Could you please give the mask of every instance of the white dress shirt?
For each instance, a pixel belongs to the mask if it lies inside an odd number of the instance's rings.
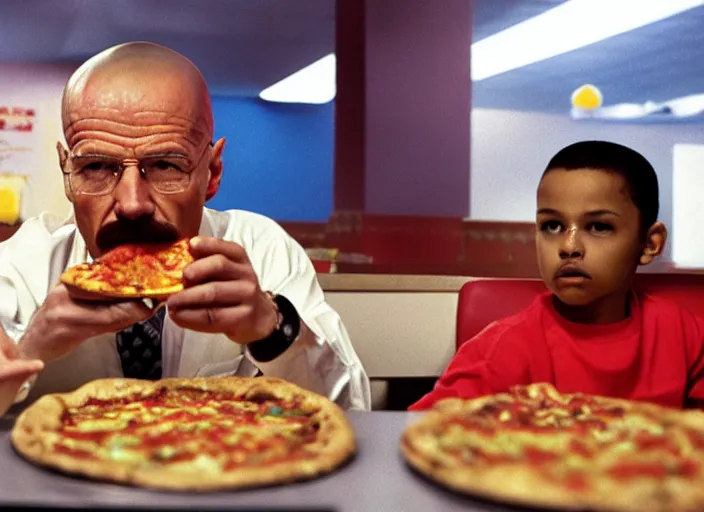
[[[200,231],[202,236],[212,236],[237,243],[244,248],[258,277],[261,289],[283,295],[293,303],[302,319],[315,335],[313,344],[301,337],[272,362],[256,362],[244,347],[222,335],[201,333],[181,328],[166,317],[162,337],[163,377],[185,377],[225,375],[254,376],[260,370],[264,375],[282,378],[325,396],[347,409],[369,410],[371,403],[369,381],[339,316],[326,302],[311,262],[300,245],[272,220],[254,213],[237,210],[221,212],[204,208]],[[65,220],[47,213],[25,222],[12,238],[0,244],[0,323],[7,334],[18,343],[32,316],[66,268],[90,259],[86,246],[72,218]],[[64,358],[47,364],[29,390],[30,399],[49,393],[70,391],[93,379],[123,376],[114,333],[89,339]]]

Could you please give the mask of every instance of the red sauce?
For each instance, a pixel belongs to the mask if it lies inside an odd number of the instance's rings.
[[[586,492],[590,490],[591,486],[590,482],[586,475],[581,472],[573,469],[565,474],[555,474],[550,466],[542,466],[540,469],[541,476],[546,480],[558,485],[563,486],[574,492]]]
[[[527,461],[532,464],[544,464],[549,462],[553,462],[559,459],[559,457],[557,454],[547,451],[541,449],[533,446],[526,446],[524,449],[524,456]]]
[[[159,269],[161,266],[159,261],[154,255],[150,254],[145,254],[142,258],[142,259],[140,263],[145,266],[150,268],[151,269]]]
[[[576,439],[571,439],[570,444],[569,451],[584,458],[590,459],[593,457],[593,453],[589,449],[586,444]]]
[[[668,476],[668,472],[664,464],[659,462],[621,462],[612,467],[608,470],[608,474],[615,478],[621,479],[623,480],[641,477],[662,478]]]
[[[692,430],[687,430],[686,432],[687,436],[695,449],[698,450],[704,450],[704,434],[698,431]]]
[[[305,424],[311,419],[307,416],[289,416],[285,414],[282,416],[286,418],[286,422],[290,424]]]
[[[589,480],[582,474],[574,472],[570,472],[564,479],[564,484],[571,490],[578,492],[584,492],[590,490]]]
[[[85,450],[70,448],[60,444],[54,444],[53,448],[54,452],[63,454],[68,455],[74,458],[87,459],[96,459],[95,455],[91,452]]]
[[[596,420],[578,421],[568,430],[583,435],[587,435],[594,431],[603,431],[607,429],[606,424],[599,420],[595,419]]]
[[[598,414],[601,416],[605,416],[611,418],[620,418],[624,417],[625,413],[625,409],[621,407],[610,407],[610,408],[598,410]]]
[[[115,265],[113,264],[123,264],[133,259],[135,255],[139,253],[139,249],[131,246],[119,246],[105,254],[102,258],[99,259],[99,263]]]
[[[299,450],[280,457],[273,457],[267,460],[263,460],[252,453],[248,453],[248,458],[241,462],[236,461],[232,459],[228,460],[224,465],[224,471],[231,471],[238,468],[256,465],[257,467],[274,465],[275,464],[285,462],[297,461],[314,458],[314,454],[301,450]]]
[[[180,452],[175,454],[168,458],[166,462],[171,463],[175,463],[189,461],[195,459],[198,454],[194,453],[186,452]]]
[[[651,451],[658,450],[663,450],[676,455],[680,452],[679,448],[674,444],[671,438],[664,436],[655,436],[646,432],[638,432],[634,440],[638,449],[643,451],[647,450]]]
[[[67,431],[65,430],[61,432],[63,437],[70,438],[76,440],[83,440],[96,442],[100,443],[100,442],[111,434],[107,432],[93,432],[71,431]]]
[[[700,470],[700,467],[698,463],[690,459],[684,459],[680,461],[680,465],[678,475],[684,477],[692,477],[697,476]]]

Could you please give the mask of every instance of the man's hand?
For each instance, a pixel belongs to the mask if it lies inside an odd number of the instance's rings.
[[[31,377],[41,371],[44,366],[43,362],[39,360],[30,360],[22,359],[14,342],[0,329],[0,417],[4,414],[13,403],[19,389],[22,384]]]
[[[185,289],[170,297],[167,302],[168,311],[172,320],[181,327],[201,332],[226,334],[233,341],[245,344],[265,338],[275,330],[278,322],[278,315],[273,301],[260,289],[256,275],[244,249],[236,243],[210,237],[195,237],[190,242],[190,250],[196,260],[184,269]]]
[[[19,345],[19,353],[26,358],[37,359],[47,362],[58,359],[66,355],[87,339],[103,334],[119,331],[135,323],[148,318],[154,313],[140,301],[115,302],[110,303],[82,301],[72,298],[67,288],[62,283],[51,290],[42,306],[35,312]]]

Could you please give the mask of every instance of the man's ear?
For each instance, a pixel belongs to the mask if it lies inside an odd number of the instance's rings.
[[[640,265],[646,265],[652,262],[655,258],[661,254],[664,249],[667,239],[667,229],[663,223],[658,221],[653,224],[649,229],[646,235],[645,241],[640,258]]]
[[[214,145],[211,151],[209,166],[209,175],[206,193],[206,201],[207,201],[214,197],[218,190],[221,182],[223,170],[222,155],[226,142],[224,138],[220,138]]]
[[[56,145],[59,160],[59,164],[63,175],[63,181],[65,194],[67,198],[70,202],[73,202],[73,194],[71,189],[66,167],[68,162],[69,153],[67,149],[66,150],[59,140]]]

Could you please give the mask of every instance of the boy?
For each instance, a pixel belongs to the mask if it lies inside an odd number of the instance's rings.
[[[666,227],[657,220],[659,206],[657,177],[653,168],[642,155],[621,145],[600,141],[574,143],[558,152],[548,164],[539,184],[537,195],[536,245],[540,275],[549,290],[523,311],[512,317],[493,323],[461,347],[431,392],[411,406],[411,410],[426,409],[445,396],[469,398],[505,391],[512,385],[548,382],[564,393],[579,392],[653,402],[672,407],[693,407],[704,398],[704,321],[672,302],[649,295],[637,294],[630,288],[638,266],[648,264],[662,252],[667,236]]]

